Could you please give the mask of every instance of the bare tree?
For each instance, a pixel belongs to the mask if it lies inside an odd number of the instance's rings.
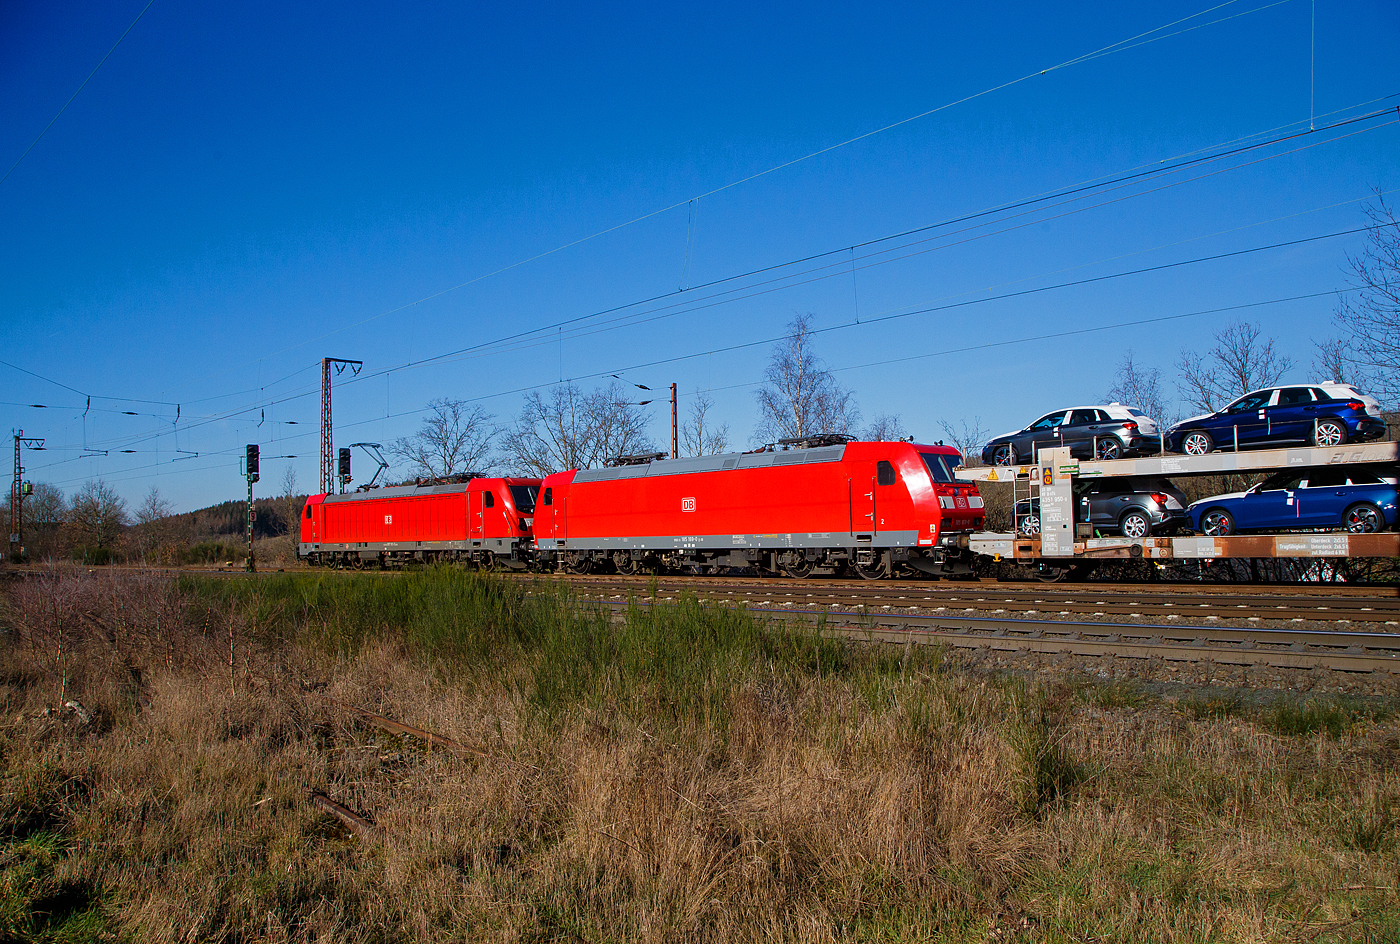
[[[498,431],[490,414],[459,399],[439,398],[428,403],[428,414],[419,430],[411,436],[398,439],[386,448],[389,453],[409,465],[413,474],[431,478],[443,477],[483,469],[491,450],[492,440]]]
[[[859,412],[851,392],[841,387],[812,350],[811,314],[800,314],[789,324],[790,334],[774,348],[764,375],[765,383],[756,394],[760,414],[755,436],[765,442],[820,433],[851,433],[859,420]]]
[[[1313,364],[1314,374],[1336,383],[1349,383],[1352,371],[1348,355],[1350,347],[1348,342],[1340,337],[1313,341],[1316,352]]]
[[[619,383],[584,394],[575,384],[557,385],[546,396],[536,391],[529,394],[515,423],[503,435],[503,449],[508,461],[515,469],[527,474],[544,475],[567,469],[595,467],[613,456],[643,453],[655,448],[645,431],[647,417],[638,404],[624,401],[629,394]]]
[[[110,549],[128,523],[125,501],[109,485],[99,480],[92,480],[84,484],[72,498],[67,511],[67,523],[80,543],[102,549]]]
[[[157,486],[153,484],[135,515],[137,524],[134,530],[135,545],[142,560],[147,560],[165,544],[168,530],[168,519],[173,512],[172,506],[161,496]]]
[[[680,432],[681,446],[687,456],[712,455],[722,453],[729,447],[729,424],[715,424],[708,421],[709,412],[715,403],[708,394],[701,392],[697,389],[696,396],[691,406],[689,418],[682,424]]]
[[[60,532],[66,513],[66,503],[62,491],[51,483],[33,483],[33,493],[22,497],[22,531],[26,553],[31,560],[40,560],[58,555],[61,550]],[[0,532],[7,535],[16,531],[10,519],[7,488],[6,500],[0,510],[0,517],[3,521],[3,528]]]
[[[150,489],[136,513],[137,522],[145,526],[170,516],[173,512],[169,502],[162,497],[157,486],[153,485]]]
[[[896,441],[904,438],[909,434],[903,426],[901,417],[897,414],[879,414],[860,434],[861,438],[870,441]]]
[[[1135,361],[1133,351],[1129,349],[1118,366],[1113,385],[1106,391],[1105,398],[1139,409],[1160,423],[1170,425],[1174,418],[1169,414],[1167,405],[1160,388],[1160,371],[1155,368],[1146,368]]]
[[[300,492],[297,476],[294,467],[290,464],[285,468],[281,481],[281,490],[278,500],[279,510],[289,534],[296,535],[299,530],[299,523],[306,496]]]
[[[1260,328],[1245,322],[1234,322],[1215,334],[1216,344],[1204,357],[1195,352],[1183,351],[1177,363],[1181,376],[1178,387],[1183,399],[1190,405],[1205,412],[1213,412],[1235,398],[1256,389],[1277,384],[1285,373],[1293,367],[1291,359],[1276,350],[1272,338],[1260,343]]]
[[[37,559],[57,555],[63,527],[63,520],[69,506],[60,487],[46,482],[34,482],[34,493],[24,499],[24,531],[33,536],[26,541],[35,549],[31,556]]]
[[[1351,284],[1356,295],[1341,294],[1334,318],[1345,333],[1336,350],[1337,375],[1345,376],[1347,382],[1363,383],[1377,396],[1389,404],[1400,402],[1400,224],[1393,210],[1378,191],[1375,201],[1366,211],[1371,222],[1365,250],[1358,256],[1348,257]]]
[[[956,447],[963,457],[965,467],[981,466],[981,450],[990,432],[981,425],[980,416],[975,416],[970,424],[965,418],[961,420],[959,426],[955,427],[946,420],[940,422],[940,427],[946,440]]]

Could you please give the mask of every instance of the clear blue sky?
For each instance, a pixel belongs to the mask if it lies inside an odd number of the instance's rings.
[[[1257,322],[1309,376],[1313,338],[1331,334],[1329,296],[948,354],[958,349],[1337,290],[1359,234],[1010,298],[991,296],[1355,229],[1372,188],[1399,188],[1400,7],[1391,0],[1320,2],[1310,0],[1164,3],[459,5],[179,4],[155,0],[61,115],[60,111],[145,7],[145,0],[74,6],[21,0],[0,6],[0,175],[21,159],[0,186],[0,312],[5,336],[0,396],[6,425],[46,439],[51,451],[26,456],[27,477],[72,490],[89,478],[105,478],[135,505],[153,484],[181,511],[240,495],[242,445],[260,441],[266,459],[260,494],[274,492],[289,462],[305,489],[317,483],[319,358],[361,358],[365,374],[335,388],[336,445],[407,435],[432,397],[476,398],[504,422],[519,412],[523,389],[612,372],[655,389],[710,390],[736,444],[747,446],[756,417],[753,394],[773,340],[798,311],[815,315],[818,349],[868,417],[895,412],[919,439],[941,439],[939,421],[979,421],[990,433],[1020,426],[1054,406],[1100,401],[1125,350],[1163,372],[1169,394],[1180,350],[1209,348],[1212,333],[1235,316]],[[1160,176],[848,251],[848,247],[1082,184],[1386,109],[1393,113]],[[716,189],[972,95],[977,97],[714,193]],[[534,341],[384,372],[540,328]],[[831,256],[722,284],[722,298],[705,284],[825,252]],[[982,303],[883,321],[886,316],[979,299]],[[667,439],[667,409],[653,404],[655,440]],[[1128,39],[1127,48],[1038,74]]]

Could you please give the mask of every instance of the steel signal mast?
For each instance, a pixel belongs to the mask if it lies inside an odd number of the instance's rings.
[[[14,476],[10,499],[10,513],[11,529],[10,540],[12,557],[22,558],[24,554],[22,535],[22,499],[24,494],[32,491],[32,484],[22,481],[21,449],[43,450],[45,440],[41,438],[24,438],[22,429],[14,432]]]
[[[322,358],[321,416],[320,459],[320,492],[327,495],[334,491],[336,480],[336,474],[333,441],[331,401],[331,366],[335,365],[337,375],[349,368],[353,375],[358,374],[362,366],[362,361],[337,358]]]

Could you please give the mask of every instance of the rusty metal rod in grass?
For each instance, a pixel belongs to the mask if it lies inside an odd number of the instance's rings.
[[[335,706],[359,715],[382,729],[399,734],[408,735],[455,752],[469,754],[486,759],[501,759],[535,769],[530,765],[504,758],[466,746],[450,738],[409,725],[339,701],[329,696],[321,695],[323,699]]]
[[[354,831],[366,837],[372,837],[377,829],[372,823],[340,804],[317,792],[311,792],[308,797],[315,804],[333,815]]]

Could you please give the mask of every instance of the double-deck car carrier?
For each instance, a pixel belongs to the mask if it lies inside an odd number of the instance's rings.
[[[997,561],[1008,560],[1037,566],[1052,574],[1079,565],[1116,559],[1185,560],[1244,558],[1400,558],[1400,535],[1394,532],[1350,533],[1292,531],[1281,533],[1218,536],[1185,535],[1130,537],[1096,537],[1094,525],[1076,520],[1075,482],[1093,478],[1128,477],[1189,477],[1350,466],[1397,468],[1400,445],[1391,441],[1365,444],[1212,453],[1200,456],[1168,454],[1120,460],[1083,460],[1072,458],[1066,446],[1039,450],[1034,465],[993,466],[956,470],[956,478],[969,482],[1011,482],[1016,509],[1038,506],[1039,534],[977,532],[969,537],[969,550]]]

